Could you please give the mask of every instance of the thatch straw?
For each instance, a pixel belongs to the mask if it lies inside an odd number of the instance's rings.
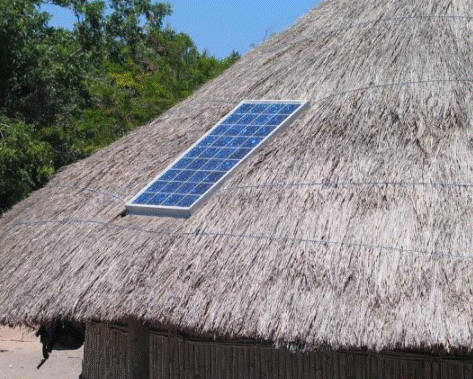
[[[70,166],[0,219],[0,322],[14,324],[39,322],[61,316],[84,320],[113,321],[136,319],[165,328],[206,336],[267,340],[287,345],[297,340],[313,347],[422,348],[473,349],[473,218],[473,107],[473,2],[464,0],[328,1],[284,32],[269,39],[220,76],[154,122],[139,129],[87,159]],[[128,200],[242,99],[308,99],[312,107],[249,160],[189,219],[121,215]]]

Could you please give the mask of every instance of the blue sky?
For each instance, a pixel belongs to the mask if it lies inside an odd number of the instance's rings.
[[[272,34],[280,31],[289,26],[315,6],[319,4],[321,0],[290,0],[284,5],[281,1],[267,0],[168,0],[173,7],[173,14],[165,20],[165,24],[171,26],[175,31],[188,33],[200,51],[207,50],[210,54],[220,58],[227,56],[234,50],[244,54],[250,50],[252,45],[256,45]],[[54,16],[49,25],[70,28],[74,22],[74,18],[71,12],[65,11],[58,7],[48,5],[41,8]]]

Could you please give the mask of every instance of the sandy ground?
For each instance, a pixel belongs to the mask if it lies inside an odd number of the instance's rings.
[[[18,329],[13,329],[0,326],[0,379],[78,379],[81,372],[83,349],[72,351],[53,351],[49,358],[39,370],[36,368],[42,358],[41,345],[38,338],[34,336],[34,330],[24,328]]]

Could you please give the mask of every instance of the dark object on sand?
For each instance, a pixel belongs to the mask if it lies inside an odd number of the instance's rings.
[[[56,320],[45,325],[41,325],[36,334],[43,346],[42,351],[43,355],[43,359],[37,367],[39,369],[49,357],[49,353],[53,350],[74,350],[79,348],[83,345],[85,338],[85,324],[83,323]]]

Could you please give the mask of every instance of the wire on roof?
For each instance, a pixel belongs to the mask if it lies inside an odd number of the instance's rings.
[[[349,187],[361,187],[365,186],[382,187],[386,186],[411,187],[456,188],[473,188],[473,183],[464,183],[450,182],[446,183],[442,182],[422,182],[400,181],[359,181],[355,182],[349,181],[338,181],[334,182],[284,182],[268,183],[249,185],[244,185],[229,187],[223,187],[214,195],[219,196],[221,192],[226,191],[249,190],[253,189],[270,188],[308,187],[336,188]],[[68,188],[95,193],[117,200],[123,203],[127,202],[121,197],[112,193],[93,188],[83,187],[78,187],[70,185],[54,185],[53,188]]]
[[[409,81],[393,83],[387,83],[372,85],[365,86],[347,90],[331,94],[312,102],[310,102],[310,106],[331,99],[335,97],[357,92],[366,91],[373,89],[387,88],[392,87],[401,86],[405,86],[417,84],[449,83],[462,82],[473,82],[473,78],[456,78],[454,79],[434,79],[414,81]],[[230,100],[208,99],[207,100],[198,102],[196,103],[208,104],[209,102],[216,103],[222,103],[235,105],[239,103],[239,101]]]
[[[95,220],[64,219],[60,220],[46,220],[24,221],[18,221],[13,223],[14,226],[34,226],[50,224],[64,225],[71,224],[90,224],[116,230],[121,230],[159,235],[169,235],[176,236],[180,235],[189,236],[229,237],[233,238],[262,240],[288,242],[293,243],[311,243],[321,245],[331,245],[370,249],[394,251],[402,254],[427,256],[435,260],[473,261],[473,256],[454,254],[425,250],[405,249],[402,247],[397,247],[382,245],[371,245],[363,243],[353,242],[336,241],[309,239],[280,236],[254,235],[252,234],[238,234],[222,232],[210,232],[198,230],[190,232],[169,232],[122,225],[117,225]]]
[[[230,187],[224,187],[218,191],[225,191],[240,190],[262,188],[268,188],[297,187],[316,186],[330,188],[364,186],[380,186],[378,187],[387,186],[412,187],[435,187],[446,188],[450,187],[467,188],[473,187],[473,183],[459,183],[451,182],[447,183],[437,182],[419,182],[397,181],[381,181],[377,182],[375,181],[359,182],[342,181],[338,182],[291,182],[285,183],[281,182],[277,183],[267,183],[251,185],[246,185]]]

